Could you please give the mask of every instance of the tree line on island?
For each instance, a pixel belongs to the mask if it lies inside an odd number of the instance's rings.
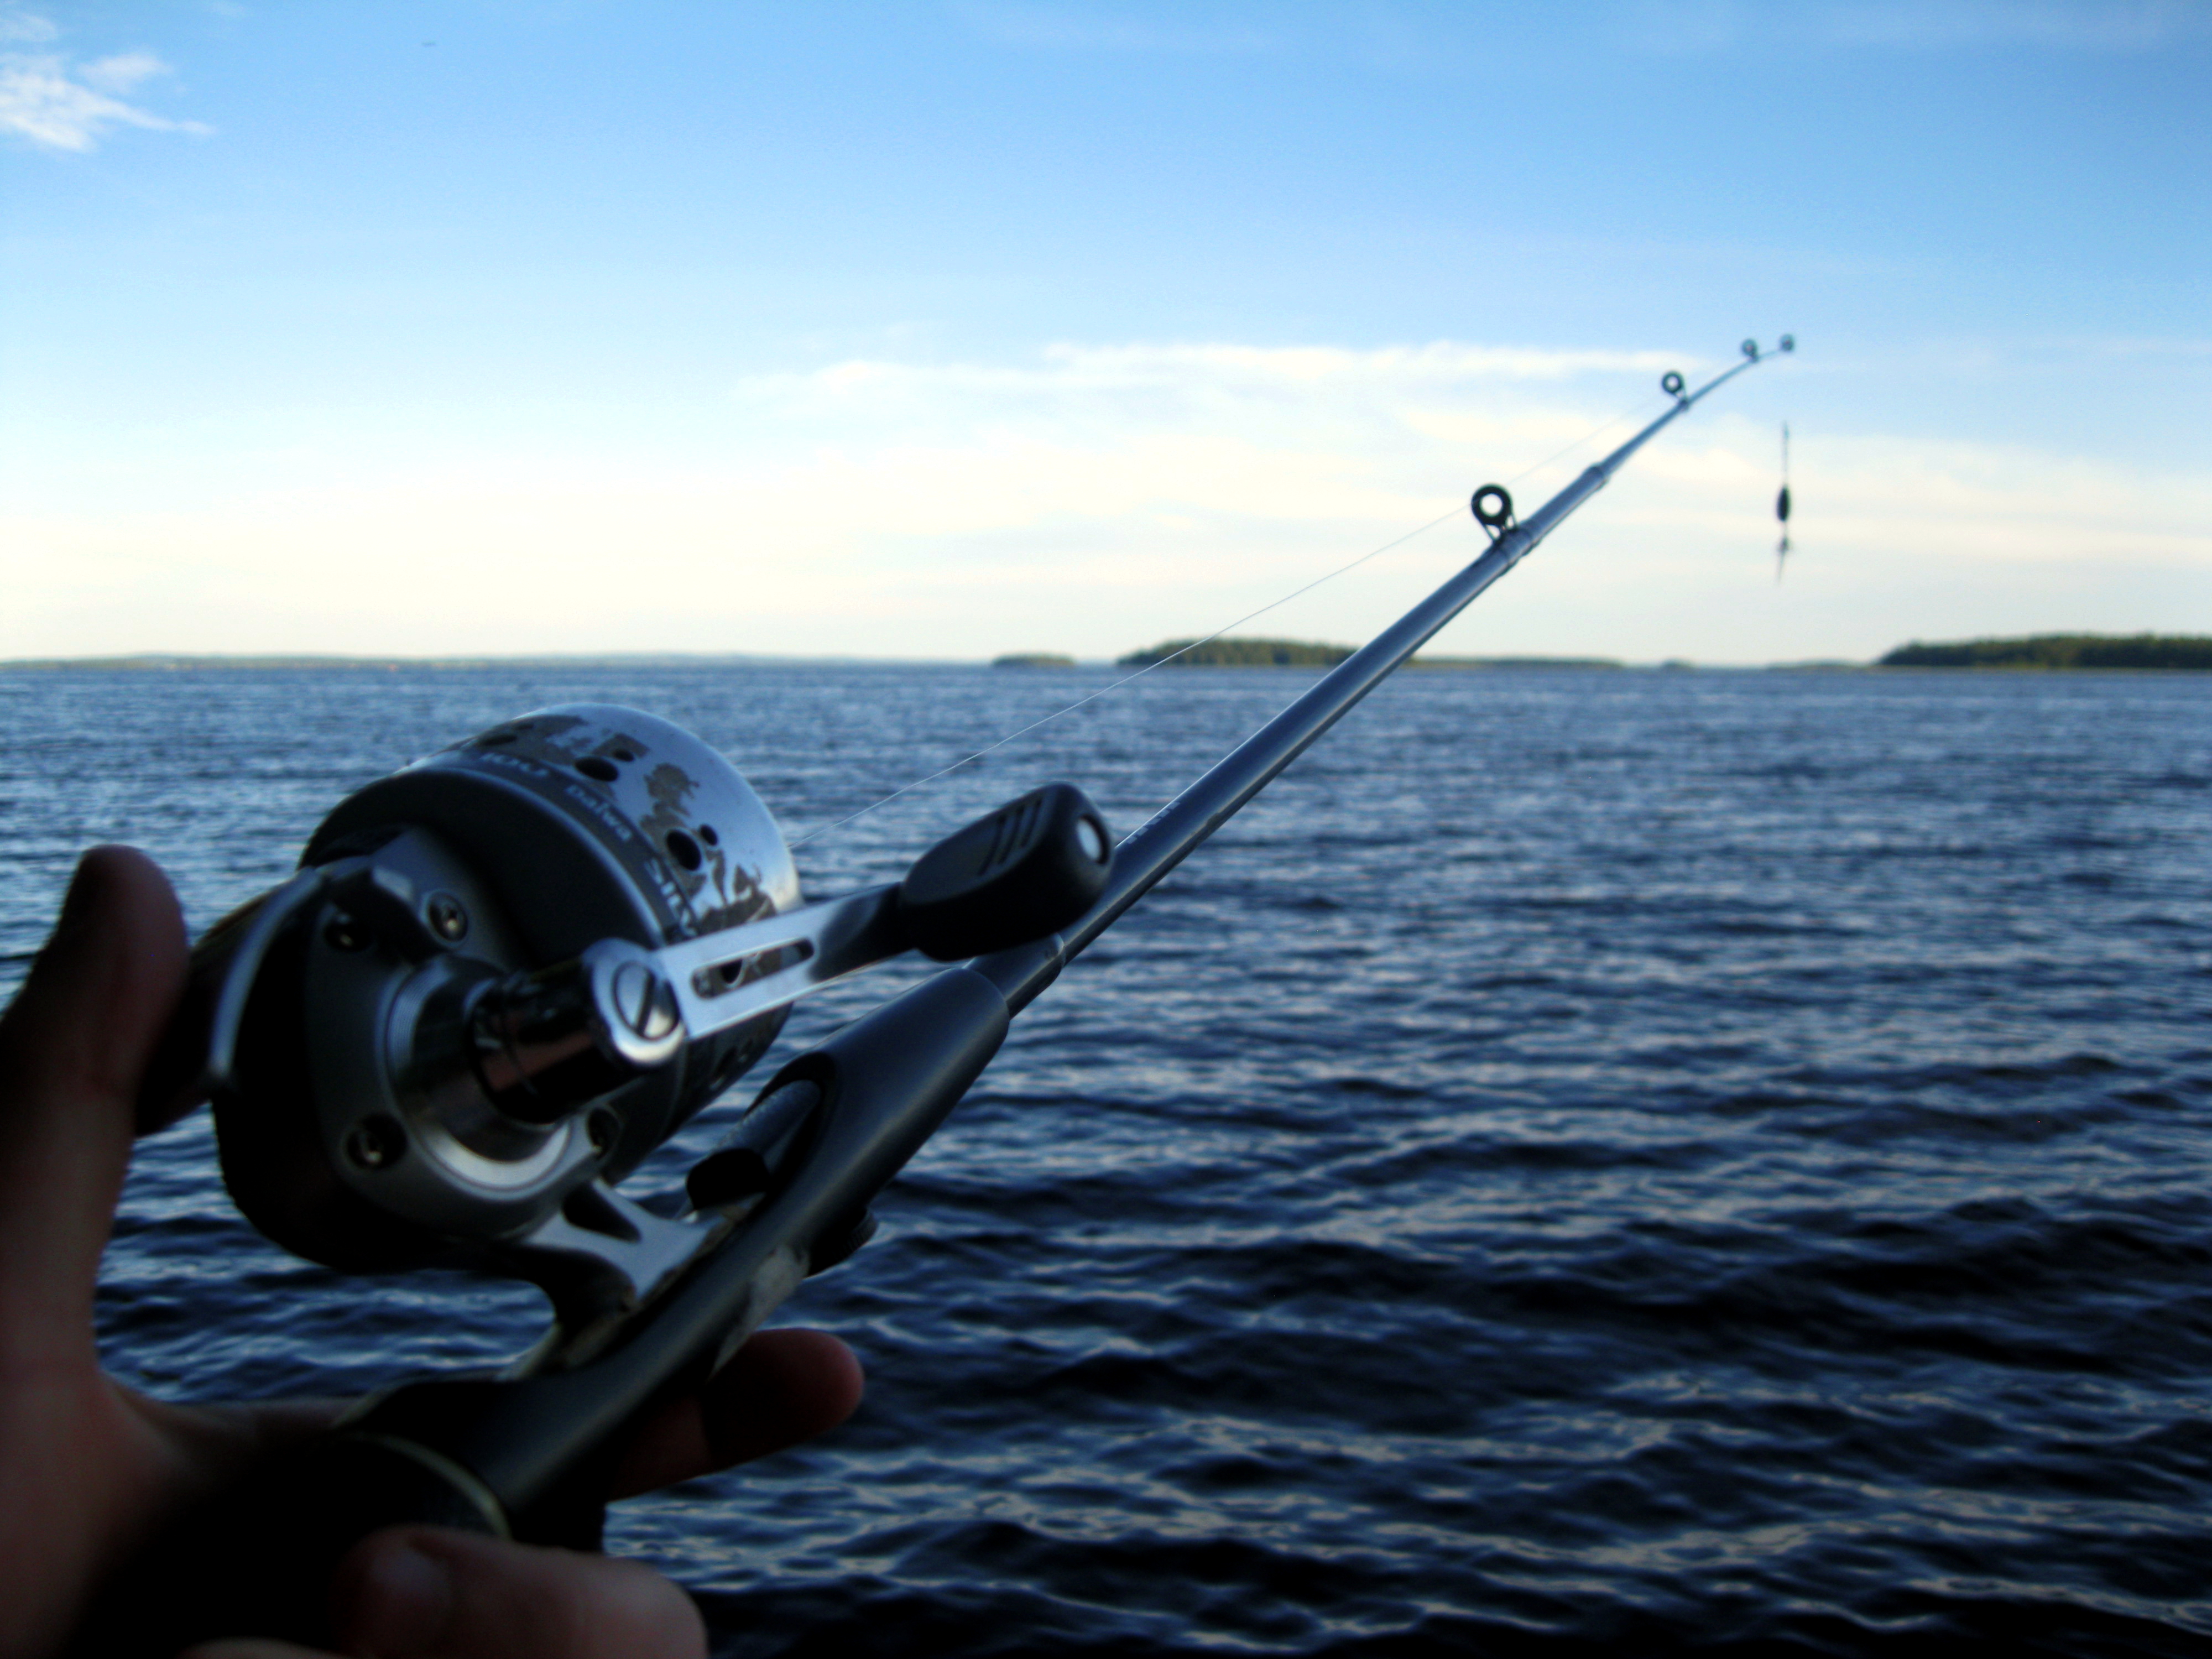
[[[2091,669],[2212,670],[2212,635],[2161,635],[2147,634],[2124,636],[2058,634],[1934,644],[1916,641],[1888,652],[1876,665],[1888,667],[2052,670]]]
[[[1879,668],[1954,668],[2022,670],[2149,670],[2212,671],[2212,635],[2163,635],[2147,634],[2120,636],[2083,634],[2056,634],[1942,643],[1914,642],[1895,648],[1871,665]],[[1115,662],[1121,667],[1333,667],[1350,656],[1355,647],[1331,643],[1250,637],[1220,637],[1200,641],[1171,640],[1121,656]],[[1605,657],[1413,657],[1411,668],[1621,668],[1622,662]],[[1047,653],[1018,653],[995,658],[994,667],[1072,670],[1079,665],[1072,656]],[[1823,663],[1816,666],[1845,668],[1850,663]]]

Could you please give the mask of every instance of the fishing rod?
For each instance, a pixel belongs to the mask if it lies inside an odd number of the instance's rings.
[[[1692,392],[1678,373],[1662,379],[1672,406],[1523,520],[1503,485],[1484,485],[1469,502],[1488,548],[1115,845],[1095,805],[1066,782],[1033,791],[938,843],[897,882],[810,905],[769,811],[728,761],[677,726],[624,708],[568,704],[499,724],[349,796],[310,837],[298,876],[210,929],[139,1108],[145,1127],[211,1098],[225,1182],[246,1218],[286,1249],[346,1272],[453,1263],[540,1285],[554,1310],[544,1340],[498,1375],[433,1377],[378,1396],[156,1538],[102,1593],[74,1652],[159,1656],[218,1636],[325,1642],[330,1576],[355,1543],[387,1525],[427,1522],[531,1543],[598,1548],[610,1474],[635,1424],[708,1381],[805,1277],[842,1261],[874,1231],[871,1205],[982,1073],[1018,1014],[1082,951],[1425,642],[1528,554],[1663,428],[1763,356],[1746,340],[1742,361]],[[909,950],[950,965],[784,1065],[674,1195],[640,1203],[617,1183],[766,1052],[795,999]]]

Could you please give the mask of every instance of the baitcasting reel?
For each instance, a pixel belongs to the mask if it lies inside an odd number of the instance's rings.
[[[369,1272],[457,1259],[544,1285],[569,1339],[632,1310],[738,1221],[805,1124],[787,1090],[745,1116],[737,1139],[694,1171],[687,1214],[660,1214],[617,1194],[614,1184],[763,1056],[797,996],[906,949],[952,962],[1047,936],[1085,913],[1105,885],[1113,853],[1103,817],[1079,789],[1060,783],[1031,793],[938,844],[898,883],[804,906],[792,857],[764,805],[727,761],[678,726],[626,708],[580,704],[552,708],[495,726],[371,785],[343,801],[313,836],[295,878],[223,922],[203,941],[191,1048],[204,1055],[227,1184],[248,1219],[284,1249],[338,1268]]]

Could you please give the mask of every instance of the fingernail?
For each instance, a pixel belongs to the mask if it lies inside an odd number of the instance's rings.
[[[356,1591],[347,1632],[351,1645],[375,1659],[404,1659],[436,1650],[450,1620],[453,1601],[453,1585],[446,1566],[410,1545],[380,1552],[368,1566]]]

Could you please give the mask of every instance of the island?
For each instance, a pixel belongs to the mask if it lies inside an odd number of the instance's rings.
[[[2160,635],[2146,633],[2134,635],[2056,634],[1942,643],[1913,642],[1893,650],[1879,659],[1876,667],[1996,669],[2033,671],[2096,669],[2212,671],[2212,635]]]
[[[992,664],[994,668],[1011,669],[1071,669],[1076,666],[1075,659],[1065,654],[1036,652],[1006,653],[994,658]]]
[[[1219,637],[1203,641],[1173,640],[1117,658],[1118,666],[1147,667],[1161,664],[1174,666],[1332,666],[1349,657],[1355,647],[1322,643],[1261,638]]]

